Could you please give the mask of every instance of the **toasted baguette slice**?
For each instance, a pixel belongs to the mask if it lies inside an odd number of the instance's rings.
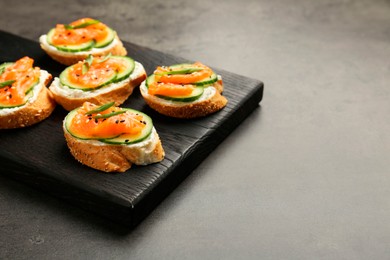
[[[67,87],[61,85],[59,78],[56,77],[49,88],[53,95],[55,100],[59,104],[64,108],[69,111],[81,106],[85,102],[90,102],[99,105],[115,101],[115,105],[117,106],[123,103],[132,93],[135,87],[139,86],[146,78],[146,73],[144,68],[141,63],[135,62],[135,68],[133,72],[128,79],[115,83],[109,84],[103,88],[91,91],[74,90]]]
[[[66,141],[72,155],[81,163],[95,169],[106,172],[124,172],[130,168],[131,168],[132,164],[141,165],[145,165],[161,161],[165,155],[161,142],[156,130],[153,128],[152,132],[148,138],[142,142],[128,145],[123,144],[119,145],[106,144],[96,140],[84,140],[76,138],[69,133],[66,128],[64,123],[63,128]]]
[[[53,59],[62,64],[67,65],[71,65],[76,63],[79,61],[85,60],[90,54],[94,56],[104,56],[110,53],[113,55],[124,56],[128,54],[122,42],[116,34],[116,36],[112,43],[107,46],[103,48],[94,48],[91,50],[87,51],[73,52],[69,52],[61,51],[54,47],[50,45],[47,41],[47,35],[42,35],[39,39],[41,48]]]
[[[170,117],[181,118],[187,119],[192,118],[202,117],[216,112],[220,110],[225,107],[227,103],[227,99],[223,96],[221,94],[223,90],[223,85],[221,77],[219,80],[212,85],[206,87],[202,96],[198,99],[192,102],[181,102],[171,101],[164,99],[148,94],[148,90],[146,86],[145,81],[140,85],[140,90],[143,97],[147,104],[153,109],[162,114]]]
[[[46,87],[50,82],[52,78],[51,74],[44,70],[40,70],[40,83],[33,88],[34,94],[26,104],[22,106],[13,108],[0,109],[0,129],[10,129],[26,127],[37,123],[45,119],[50,116],[56,105],[51,93]]]

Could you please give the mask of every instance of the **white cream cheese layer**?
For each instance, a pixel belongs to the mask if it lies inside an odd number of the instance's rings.
[[[216,90],[217,91],[215,87],[211,85],[206,87],[204,87],[204,91],[202,95],[197,99],[195,101],[189,102],[185,102],[168,100],[152,95],[148,94],[148,90],[146,86],[146,80],[141,83],[140,88],[142,95],[150,99],[154,102],[166,105],[175,106],[179,107],[182,106],[186,106],[189,104],[195,104],[201,102],[210,98],[215,95]],[[221,76],[218,75],[218,79],[221,80]]]
[[[40,43],[44,49],[56,54],[67,57],[71,57],[75,55],[75,54],[80,55],[98,54],[113,47],[114,46],[118,43],[118,40],[116,36],[113,41],[108,45],[104,47],[100,48],[91,48],[93,49],[87,51],[71,52],[67,52],[58,50],[57,48],[51,45],[47,42],[47,35],[41,35],[39,39]]]
[[[33,94],[31,98],[22,106],[10,108],[6,108],[0,109],[0,116],[3,116],[8,115],[14,113],[19,110],[27,106],[36,101],[40,92],[43,87],[46,87],[45,84],[46,81],[49,76],[49,73],[46,71],[41,69],[40,71],[40,75],[39,82],[36,86],[33,87]]]
[[[96,96],[105,93],[110,92],[116,89],[121,87],[125,83],[127,83],[137,78],[143,74],[145,70],[142,64],[136,61],[135,62],[135,67],[129,78],[119,82],[113,83],[101,88],[95,90],[89,91],[85,91],[77,89],[72,89],[66,86],[62,85],[58,77],[55,78],[49,88],[53,93],[57,95],[75,99],[80,98],[87,98]]]

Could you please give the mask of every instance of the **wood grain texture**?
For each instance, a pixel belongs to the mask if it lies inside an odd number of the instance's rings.
[[[151,116],[162,141],[166,156],[163,162],[146,166],[134,166],[125,173],[113,174],[102,173],[82,165],[72,157],[66,145],[62,130],[62,122],[67,112],[58,105],[48,119],[36,125],[24,129],[0,130],[0,153],[1,173],[34,186],[62,199],[107,217],[112,220],[133,227],[137,224],[195,168],[220,143],[259,105],[263,95],[263,82],[218,69],[213,68],[223,79],[225,86],[224,95],[228,100],[227,106],[221,111],[207,117],[189,120],[174,119],[163,116],[150,109],[145,103],[137,89],[122,106],[137,109]],[[0,63],[15,60],[26,55],[35,59],[35,64],[57,76],[66,67],[54,61],[41,50],[38,43],[4,32],[0,31]],[[182,58],[156,51],[151,49],[125,42],[128,55],[143,64],[149,75],[157,65],[167,65],[189,61]]]

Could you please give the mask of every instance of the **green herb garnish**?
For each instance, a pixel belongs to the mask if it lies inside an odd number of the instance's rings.
[[[109,59],[112,55],[111,56],[111,52],[109,53],[100,61],[98,62],[101,63],[102,63]]]
[[[92,64],[93,60],[93,57],[90,53],[84,62],[82,66],[82,74],[83,74],[87,73],[89,69]]]
[[[117,115],[121,114],[126,113],[126,110],[120,110],[118,111],[112,112],[107,114],[97,115],[93,116],[94,119],[104,119]]]
[[[186,68],[188,69],[173,70],[160,73],[156,74],[157,75],[161,75],[159,76],[165,75],[169,75],[186,74],[192,74],[190,73],[197,72],[203,70],[203,68]]]
[[[0,85],[0,89],[5,87],[9,86],[15,82],[17,80],[6,80],[8,81],[1,82]]]
[[[88,21],[84,23],[82,23],[78,25],[74,26],[67,24],[64,25],[65,29],[72,30],[70,29],[75,29],[84,28],[91,25],[96,24],[101,22],[98,20],[91,20],[89,21]]]
[[[86,112],[85,114],[88,115],[92,115],[92,114],[101,112],[106,110],[115,104],[115,102],[112,102],[105,104],[97,108]]]

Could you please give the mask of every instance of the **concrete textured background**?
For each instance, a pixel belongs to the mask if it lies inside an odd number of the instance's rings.
[[[285,0],[267,1],[263,0],[191,1],[180,0],[150,1],[42,1],[0,0],[0,29],[35,40],[57,23],[64,23],[87,16],[99,19],[115,29],[123,40],[193,60],[199,60],[209,65],[261,80],[265,83],[264,98],[259,108],[239,127],[146,219],[134,230],[130,232],[89,213],[65,204],[40,192],[0,176],[0,259],[388,259],[390,255],[390,87],[390,1],[386,0]]]

